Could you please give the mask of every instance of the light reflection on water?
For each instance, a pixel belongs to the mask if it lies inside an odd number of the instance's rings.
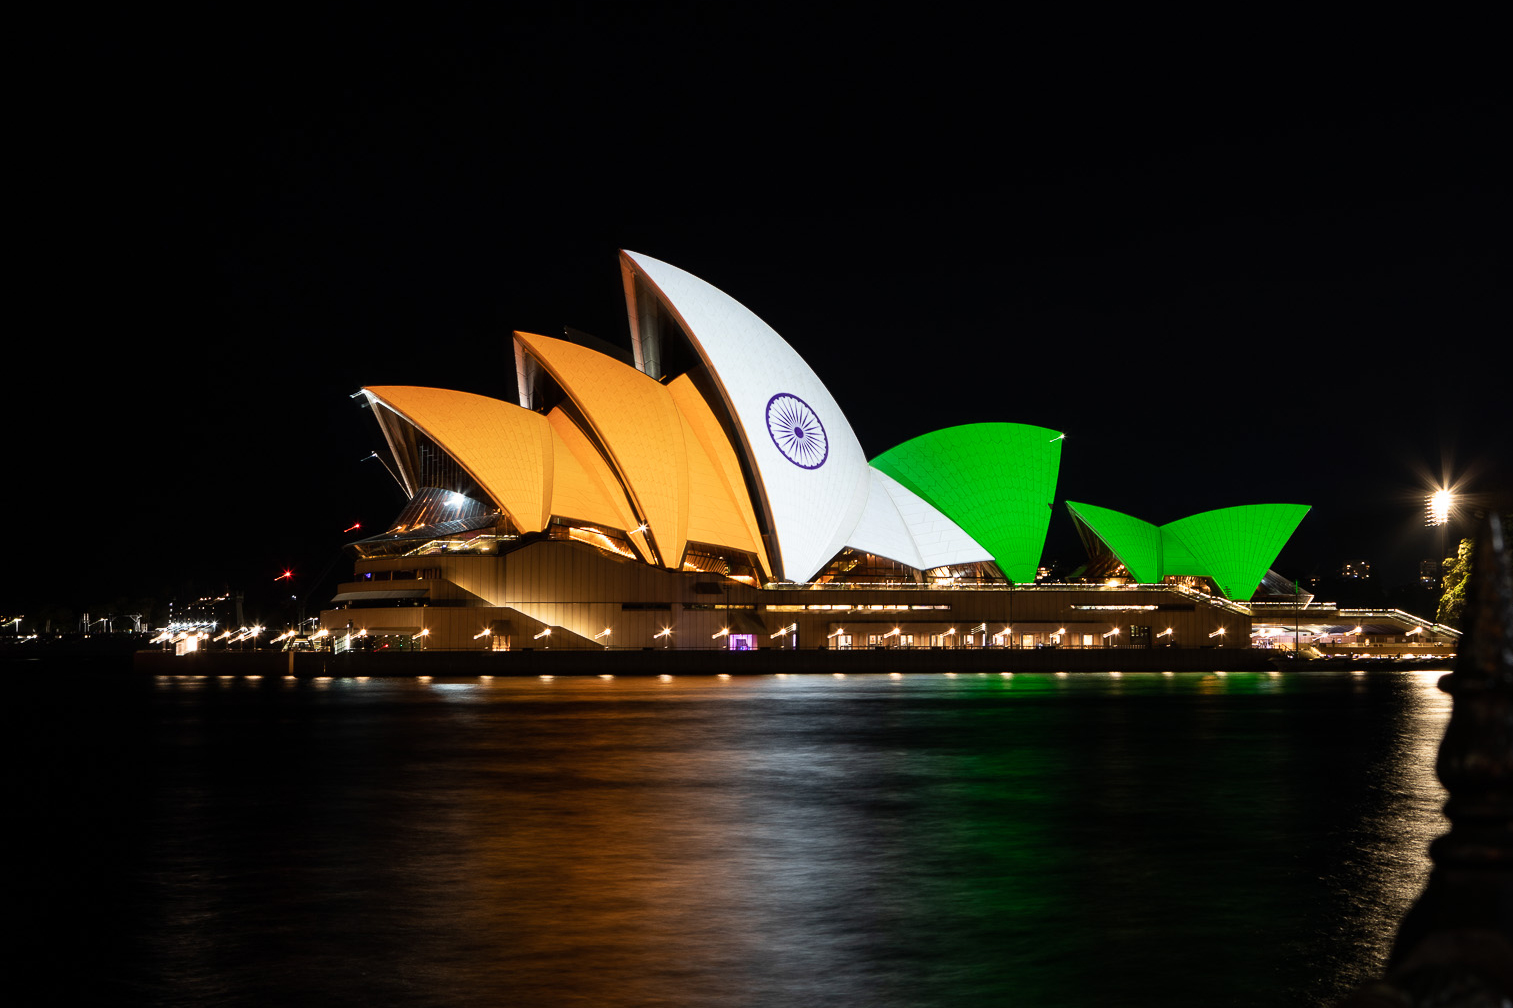
[[[104,932],[138,939],[104,964],[118,1003],[261,1004],[276,1001],[436,1005],[1307,1005],[1328,1003],[1381,964],[1398,919],[1424,882],[1428,841],[1444,829],[1432,759],[1450,707],[1431,674],[1373,672],[1366,676],[1210,674],[709,677],[274,681],[162,680],[99,713],[137,718],[127,760],[90,785],[115,789]]]

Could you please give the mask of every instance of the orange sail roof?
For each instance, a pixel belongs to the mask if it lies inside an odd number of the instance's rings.
[[[747,495],[736,453],[706,403],[686,377],[667,386],[612,358],[564,340],[517,332],[514,338],[568,395],[590,430],[583,432],[608,461],[639,520],[624,527],[630,532],[644,521],[661,565],[677,568],[690,541],[752,553],[768,569],[756,516]],[[576,445],[576,453],[589,466],[584,445]],[[566,438],[561,423],[553,422]]]
[[[665,386],[684,419],[686,444],[690,461],[690,512],[688,538],[693,541],[726,546],[754,554],[764,572],[772,569],[763,544],[759,524],[745,484],[736,452],[715,416],[688,376],[684,374]]]
[[[544,530],[549,514],[548,503],[555,459],[551,428],[543,416],[496,399],[453,390],[406,386],[381,386],[364,389],[368,395],[424,433],[456,461],[523,532]],[[407,482],[415,483],[417,474],[407,473]]]

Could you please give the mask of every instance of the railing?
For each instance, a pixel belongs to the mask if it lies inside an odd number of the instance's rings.
[[[1251,615],[1251,606],[1179,584],[1166,583],[1144,584],[1109,584],[1097,583],[1079,584],[1067,583],[1045,584],[938,584],[907,582],[861,582],[815,583],[772,582],[762,585],[764,590],[793,590],[822,591],[837,590],[938,591],[1039,592],[1043,593],[1160,591],[1175,593],[1206,602],[1239,615]]]
[[[1306,612],[1315,617],[1334,615],[1345,621],[1355,621],[1375,619],[1388,619],[1419,627],[1429,632],[1460,637],[1460,631],[1453,627],[1437,623],[1399,609],[1343,608],[1334,603],[1313,603],[1305,605],[1285,603],[1251,603],[1250,608],[1257,616],[1280,612]]]

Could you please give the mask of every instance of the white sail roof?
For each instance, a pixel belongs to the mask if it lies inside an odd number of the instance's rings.
[[[992,555],[946,515],[879,469],[871,469],[871,493],[862,518],[849,536],[847,546],[882,556],[923,570],[946,566],[993,560]]]
[[[718,289],[680,269],[650,257],[628,251],[624,253],[676,316],[712,375],[739,430],[743,450],[759,482],[763,506],[777,541],[774,560],[786,580],[810,580],[849,540],[865,510],[872,485],[872,470],[858,441],[837,402],[797,352],[755,314]]]

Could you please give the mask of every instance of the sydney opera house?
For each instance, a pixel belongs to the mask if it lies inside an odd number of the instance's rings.
[[[740,302],[688,273],[642,254],[623,252],[621,262],[631,337],[630,353],[573,332],[564,338],[514,333],[515,401],[435,388],[384,386],[363,389],[409,501],[385,533],[349,545],[356,567],[320,618],[340,649],[725,648],[1248,646],[1252,615],[1248,603],[1308,508],[1292,504],[1242,504],[1158,526],[1091,503],[1064,502],[1090,554],[1076,583],[1039,584],[1042,551],[1053,514],[1063,440],[1056,430],[1014,423],[980,423],[926,432],[869,460],[832,393],[792,347]]]

